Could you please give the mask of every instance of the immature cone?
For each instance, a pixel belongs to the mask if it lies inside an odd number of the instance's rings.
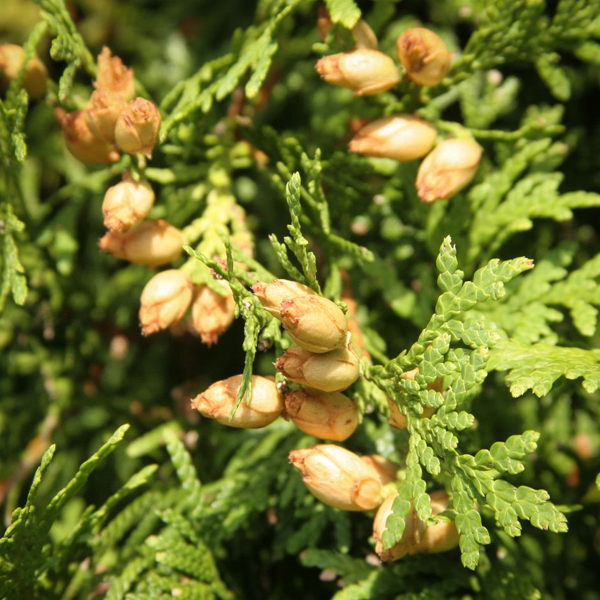
[[[467,139],[448,139],[443,141],[423,160],[418,171],[416,185],[419,197],[426,202],[449,199],[469,184],[475,176],[481,158],[482,148],[475,141]]]
[[[48,75],[46,67],[43,63],[37,56],[33,56],[26,66],[23,85],[29,96],[34,99],[42,97],[46,92]],[[26,59],[26,51],[20,46],[12,44],[2,44],[0,47],[0,78],[5,78],[9,83],[17,77]]]
[[[228,419],[235,403],[242,380],[242,375],[237,375],[213,384],[204,392],[191,401],[192,407],[199,411],[205,417],[215,419],[223,425],[240,428],[259,428],[267,426],[279,417],[284,408],[283,399],[273,380],[258,376],[252,376],[252,399],[248,405],[245,398],[240,403],[232,420]]]
[[[105,227],[112,232],[122,233],[130,229],[145,219],[152,209],[155,199],[154,191],[147,181],[136,182],[130,179],[126,179],[108,189],[105,194],[102,206]]]
[[[289,458],[293,465],[299,470],[303,477],[303,482],[314,496],[326,504],[342,510],[355,511],[368,511],[377,507],[381,502],[381,482],[377,473],[357,455],[337,445],[323,444],[306,449],[295,450],[290,453]]]
[[[252,290],[267,312],[279,319],[281,318],[281,305],[283,301],[298,297],[311,296],[319,296],[316,292],[309,287],[294,281],[282,279],[274,279],[271,283],[259,282],[252,286]]]
[[[454,548],[458,543],[459,536],[454,522],[441,522],[429,527],[419,519],[413,507],[405,519],[406,524],[402,540],[388,550],[383,549],[382,538],[387,519],[392,512],[392,506],[395,496],[389,496],[381,505],[377,512],[374,522],[373,532],[376,542],[375,550],[383,562],[397,560],[408,554],[427,553],[438,553]],[[430,493],[433,517],[449,508],[449,499],[447,493],[443,490]]]
[[[67,113],[61,109],[55,109],[55,115],[62,129],[62,133],[68,150],[73,156],[82,162],[88,164],[107,164],[118,160],[119,155],[112,145],[100,140],[93,135],[88,126],[84,115],[84,111],[79,110],[71,113]]]
[[[219,338],[229,327],[234,320],[235,312],[235,303],[231,289],[226,282],[222,282],[223,295],[214,291],[206,285],[202,285],[198,287],[195,299],[192,306],[192,320],[194,329],[201,337],[202,342],[209,346],[217,342]]]
[[[437,135],[436,129],[428,123],[416,117],[409,115],[398,115],[376,120],[364,127],[354,136],[349,145],[350,151],[372,157],[387,158],[403,161],[409,161],[423,157],[433,148]]]
[[[307,350],[317,353],[327,353],[346,344],[348,328],[345,315],[341,309],[333,302],[321,296],[316,295],[292,298],[284,301],[280,305],[281,320],[285,328],[295,343]]]
[[[126,104],[121,95],[107,90],[98,89],[93,93],[84,114],[88,126],[93,135],[100,140],[112,144],[115,142],[115,129],[118,118],[125,108]]]
[[[115,131],[115,138],[117,146],[123,151],[130,154],[142,153],[150,158],[158,137],[161,120],[160,114],[156,106],[149,101],[139,97],[129,103],[117,120]]]
[[[303,432],[318,438],[335,441],[344,441],[355,431],[358,425],[358,412],[354,401],[341,393],[329,394],[306,388],[290,393],[285,399],[285,417],[291,420]]]
[[[357,23],[351,30],[355,40],[357,49],[366,48],[377,49],[378,45],[378,41],[376,36],[371,27],[365,21],[361,19]],[[322,39],[324,42],[332,27],[332,23],[329,12],[324,6],[320,6],[318,11],[317,28]]]
[[[440,83],[450,70],[451,60],[450,55],[441,39],[433,32],[424,28],[414,28],[406,31],[398,38],[397,43],[398,55],[407,72],[409,78],[414,82],[420,85],[434,86]]]
[[[332,393],[342,391],[351,385],[360,376],[359,362],[358,357],[352,349],[340,348],[324,354],[316,354],[299,347],[291,347],[279,358],[275,364],[276,369],[289,379],[294,382],[326,392]]]
[[[139,313],[139,318],[142,328],[142,335],[149,335],[168,328],[182,318],[188,309],[192,299],[193,285],[188,276],[180,270],[173,269],[159,272],[144,287],[141,297],[141,307]]]
[[[169,263],[181,254],[184,241],[181,231],[174,227],[164,220],[145,221],[133,229],[125,233],[110,232],[100,239],[99,244],[100,248],[112,254],[116,257],[133,263],[154,266],[158,266]]]
[[[101,90],[106,90],[120,95],[126,103],[135,97],[134,71],[130,69],[127,69],[119,57],[113,56],[109,48],[104,47],[101,53],[98,57],[98,72],[95,84],[96,89]]]
[[[390,411],[390,424],[398,428],[403,429],[407,428],[407,421],[406,417],[400,410],[396,402],[388,398],[388,404]],[[436,412],[435,408],[423,406],[423,411],[420,416],[422,418],[429,418]]]
[[[390,411],[390,424],[396,427],[403,429],[407,428],[407,421],[405,415],[400,410],[397,403],[388,398],[388,404]],[[427,390],[434,390],[438,392],[443,392],[444,381],[443,378],[439,378],[427,386]],[[436,409],[431,407],[423,406],[423,411],[420,416],[422,418],[430,418],[436,411]],[[419,370],[418,367],[409,371],[403,372],[403,377],[406,379],[414,380]]]
[[[376,454],[363,456],[360,459],[374,469],[379,475],[382,485],[386,485],[397,480],[397,472],[399,468],[398,464],[379,455]]]
[[[332,84],[352,90],[357,96],[377,94],[389,90],[400,82],[401,75],[393,60],[387,54],[371,49],[358,49],[349,53],[341,53],[327,56],[319,60],[316,65],[316,70],[323,79]]]

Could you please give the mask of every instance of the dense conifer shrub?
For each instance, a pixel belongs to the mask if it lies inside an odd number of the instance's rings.
[[[600,302],[600,127],[596,117],[600,78],[600,2],[596,0],[324,0],[125,1],[3,0],[0,12],[0,445],[0,597],[7,600],[286,599],[600,599],[600,353],[597,322]]]

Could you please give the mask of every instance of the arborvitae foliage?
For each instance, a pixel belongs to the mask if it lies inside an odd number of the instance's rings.
[[[596,119],[600,61],[600,0],[377,0],[256,0],[89,3],[77,0],[2,0],[0,42],[22,45],[25,58],[16,75],[0,83],[0,490],[4,529],[0,544],[0,596],[1,600],[311,598],[382,600],[395,598],[600,599],[597,565],[600,530],[600,350],[599,125]],[[266,311],[250,287],[277,278],[292,279],[337,303],[348,317],[361,363],[361,378],[345,393],[355,399],[361,424],[343,446],[359,454],[378,454],[400,465],[396,481],[384,487],[384,496],[396,493],[381,541],[386,551],[402,540],[415,513],[427,526],[455,522],[460,548],[439,554],[420,554],[381,564],[374,553],[373,513],[340,511],[312,497],[288,459],[289,452],[321,443],[281,418],[262,430],[227,428],[190,408],[190,400],[216,381],[244,374],[232,413],[252,397],[252,375],[276,375],[271,363],[293,344],[276,317]],[[223,297],[225,280],[233,293],[236,320],[213,348],[203,346],[189,318],[145,339],[138,331],[140,292],[157,270],[101,253],[103,195],[125,175],[150,182],[157,198],[149,218],[166,220],[181,231],[185,251],[169,265]],[[105,44],[135,72],[136,94],[155,102],[163,120],[151,158],[123,153],[109,166],[86,166],[67,152],[54,112],[85,110],[98,74],[96,58]],[[421,202],[415,184],[419,164],[349,153],[347,142],[366,122],[401,113],[420,116],[435,127],[439,138],[475,139],[484,151],[473,181],[449,200]],[[379,49],[397,62],[396,40],[407,28],[424,26],[438,34],[452,54],[452,69],[436,87],[417,86],[406,74],[392,90],[364,97],[321,80],[314,69],[319,58],[355,49],[366,21],[379,40]],[[47,90],[41,98],[28,97],[26,68],[37,54],[48,68]],[[433,516],[429,494],[443,488],[450,494],[451,508]],[[404,430],[389,425],[391,407],[406,415]],[[291,386],[277,373],[280,390]]]

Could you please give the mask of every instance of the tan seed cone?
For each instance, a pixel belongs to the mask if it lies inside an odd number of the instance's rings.
[[[353,383],[360,376],[360,367],[358,357],[352,349],[341,348],[324,354],[316,354],[299,347],[292,347],[281,356],[275,364],[276,369],[291,381],[329,393],[343,391]]]
[[[215,383],[191,401],[192,407],[197,410],[205,417],[215,419],[223,425],[240,428],[261,428],[267,426],[279,417],[284,407],[283,399],[273,379],[257,376],[252,376],[252,399],[250,404],[246,404],[246,399],[242,400],[231,422],[228,417],[235,403],[242,379],[242,375],[237,375]]]
[[[164,220],[146,221],[126,233],[118,233],[112,232],[108,233],[100,240],[99,245],[101,249],[110,253],[116,257],[133,263],[154,266],[159,266],[169,263],[181,254],[184,241],[181,231],[174,227]]]
[[[374,453],[373,455],[362,456],[361,460],[373,468],[379,475],[382,485],[386,485],[395,481],[397,477],[396,477],[399,466],[398,464]]]
[[[306,388],[289,394],[285,399],[285,417],[291,420],[301,431],[318,438],[335,441],[344,441],[353,434],[358,425],[358,412],[354,401],[341,393],[329,394]]]
[[[189,307],[192,299],[193,285],[188,276],[180,270],[172,269],[158,273],[145,286],[141,296],[141,304],[139,315],[143,335],[149,335],[168,328],[182,318]]]
[[[337,305],[323,297],[316,295],[293,298],[282,301],[280,308],[282,323],[295,343],[305,349],[315,353],[327,353],[346,344],[348,328],[345,315]]]
[[[44,64],[37,56],[33,56],[27,65],[24,78],[23,85],[30,98],[37,99],[45,95],[47,89],[48,73]],[[26,59],[26,51],[20,46],[12,44],[2,44],[0,47],[0,79],[4,79],[9,83],[17,77]]]
[[[62,129],[63,137],[68,150],[73,156],[82,162],[88,164],[106,164],[118,161],[119,155],[115,148],[110,144],[98,139],[93,135],[88,126],[84,115],[84,111],[76,111],[71,113],[67,113],[61,109],[55,109],[55,115]]]
[[[388,550],[383,549],[382,538],[387,519],[392,512],[392,506],[395,496],[389,496],[381,505],[375,517],[373,531],[376,542],[375,550],[383,562],[397,560],[408,554],[427,553],[438,553],[454,548],[458,543],[459,536],[454,522],[446,523],[442,522],[429,527],[417,517],[416,511],[412,507],[406,518],[406,527],[401,541]],[[433,517],[449,508],[449,499],[447,493],[442,490],[430,493]]]
[[[374,95],[389,90],[400,82],[401,75],[393,60],[387,54],[371,49],[358,49],[349,53],[341,53],[327,56],[319,60],[316,65],[316,70],[323,79],[329,83],[352,90],[357,96],[368,95]]]
[[[130,179],[126,179],[108,189],[104,197],[102,207],[105,227],[111,231],[121,233],[127,231],[145,219],[149,214],[154,204],[155,198],[154,191],[147,181],[136,182]]]
[[[259,282],[252,286],[252,290],[263,306],[269,313],[279,319],[281,318],[280,308],[283,301],[298,297],[309,296],[317,296],[318,294],[309,287],[294,281],[282,279],[276,279],[269,283]]]
[[[474,177],[478,168],[482,153],[482,148],[475,141],[467,139],[448,139],[443,141],[423,160],[418,171],[416,185],[419,197],[425,202],[430,202],[449,199],[460,191],[470,183]]]
[[[119,94],[125,102],[131,101],[135,95],[134,71],[127,68],[119,57],[112,55],[111,51],[108,47],[104,47],[101,53],[98,57],[98,72],[95,84],[96,89],[103,90]]]
[[[409,115],[398,115],[376,120],[369,124],[358,132],[350,142],[349,147],[351,151],[367,156],[393,159],[400,161],[410,161],[423,157],[433,148],[437,135],[436,129],[428,123],[416,117]]]
[[[196,293],[196,297],[192,306],[192,320],[194,329],[201,337],[202,342],[209,346],[217,342],[219,338],[229,327],[233,321],[235,316],[235,302],[229,284],[223,282],[224,295],[219,294],[205,285],[199,286]]]
[[[114,144],[115,140],[115,127],[119,116],[124,109],[126,105],[121,95],[107,90],[96,90],[92,95],[84,114],[88,126],[93,135],[98,139],[107,143]]]
[[[157,140],[161,122],[160,114],[156,106],[151,102],[142,98],[137,98],[128,104],[124,111],[120,114],[116,124],[115,133],[116,144],[124,152],[131,154],[141,153],[151,158],[152,152]]]
[[[339,446],[327,444],[322,444],[307,449],[293,450],[289,456],[290,460],[303,476],[303,481],[311,493],[324,503],[339,509],[351,511],[369,511],[377,507],[381,502],[381,482],[377,473],[357,455]]]
[[[451,58],[442,40],[433,32],[425,28],[414,28],[406,31],[398,38],[397,47],[399,57],[407,72],[409,79],[420,85],[434,86],[440,83],[449,72],[451,67]]]

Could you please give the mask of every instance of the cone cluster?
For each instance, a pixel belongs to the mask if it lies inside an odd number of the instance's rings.
[[[106,46],[98,57],[95,89],[85,109],[68,113],[61,109],[55,110],[68,151],[85,164],[105,164],[117,161],[121,153],[142,154],[149,159],[157,141],[161,120],[158,109],[152,102],[135,96],[134,71],[125,66],[119,57],[113,55]],[[108,231],[99,241],[100,248],[118,258],[132,263],[155,267],[168,265],[182,254],[185,241],[182,232],[164,219],[148,220],[156,199],[154,191],[148,181],[139,177],[135,179],[125,172],[121,181],[110,187],[105,193],[102,205],[104,224]],[[195,286],[187,274],[179,269],[168,269],[153,276],[143,289],[139,314],[142,334],[149,335],[168,328],[182,320],[192,306],[192,328],[207,345],[214,344],[234,319],[235,307],[231,290],[226,282],[215,282],[210,288],[206,285]],[[3,44],[0,48],[0,70],[7,79],[16,78],[25,58],[23,48]],[[32,96],[45,91],[46,67],[35,57],[26,65],[25,85]]]
[[[304,433],[326,441],[343,442],[356,430],[360,418],[354,401],[342,393],[360,376],[359,359],[351,346],[346,317],[338,306],[306,286],[293,281],[277,279],[269,283],[259,282],[252,289],[266,311],[279,320],[295,343],[273,364],[287,379],[302,386],[283,395],[272,377],[253,376],[250,402],[243,399],[232,416],[242,382],[242,374],[215,383],[191,401],[192,407],[203,415],[231,427],[258,428],[267,426],[280,416],[291,421]],[[307,488],[317,499],[334,508],[351,511],[377,511],[374,523],[376,550],[382,560],[396,560],[407,554],[422,552],[438,552],[455,547],[458,536],[454,523],[442,521],[433,525],[421,522],[413,507],[407,519],[407,526],[402,540],[390,550],[384,550],[381,539],[397,490],[393,483],[397,480],[398,465],[378,455],[360,456],[341,446],[329,443],[321,443],[308,448],[293,450],[289,456],[291,463],[300,473]],[[434,516],[448,508],[449,499],[445,492],[434,492],[431,497]],[[398,427],[406,427],[406,419],[396,404],[390,401],[391,423]],[[429,387],[441,391],[442,381],[437,381]],[[405,374],[406,378],[415,379],[416,369]],[[433,414],[424,409],[424,417]]]
[[[274,364],[275,368],[292,382],[300,384],[303,388],[286,395],[284,418],[292,421],[304,432],[324,440],[343,441],[353,433],[358,425],[358,414],[354,401],[341,393],[356,381],[360,374],[360,363],[357,355],[349,343],[348,325],[343,311],[333,302],[319,295],[309,287],[292,281],[277,279],[270,283],[259,282],[252,287],[253,291],[266,310],[279,319],[296,345],[289,348]]]
[[[134,74],[132,69],[126,68],[119,57],[113,55],[106,46],[98,58],[98,76],[94,83],[95,89],[85,109],[67,113],[61,109],[56,110],[56,116],[62,128],[63,136],[68,150],[80,161],[89,164],[105,164],[117,161],[121,152],[136,154],[141,153],[150,158],[158,137],[161,119],[158,109],[152,102],[140,97],[135,98]]]
[[[359,359],[348,343],[349,337],[345,314],[337,305],[306,286],[293,281],[279,279],[269,283],[258,282],[252,289],[266,311],[281,321],[296,344],[287,350],[273,365],[291,381],[301,384],[302,388],[289,392],[284,399],[273,382],[253,388],[250,402],[240,404],[232,420],[216,417],[225,404],[230,412],[235,404],[241,381],[241,375],[218,382],[192,401],[193,407],[207,417],[214,418],[227,425],[239,427],[262,427],[272,422],[275,413],[295,423],[299,429],[308,434],[326,440],[343,441],[353,433],[358,425],[358,413],[354,400],[341,393],[360,376]],[[202,318],[196,314],[196,303],[212,304],[213,310],[222,315],[226,312],[227,299],[214,300],[211,290],[202,290],[195,301],[192,309],[194,321],[202,321],[207,329],[216,327],[211,325],[213,319],[211,311],[202,310]],[[273,409],[267,418],[257,418],[252,411],[262,404],[269,404]],[[257,382],[266,379],[255,377]]]
[[[472,138],[447,138],[435,145],[439,134],[433,125],[413,115],[407,114],[397,114],[370,122],[354,135],[349,144],[350,151],[371,157],[392,159],[403,162],[425,158],[419,168],[416,182],[417,194],[422,201],[428,203],[438,200],[448,200],[467,186],[476,174],[483,150]],[[368,25],[363,20],[352,30],[356,43],[356,49],[350,52],[329,55],[319,60],[316,65],[317,72],[328,83],[352,90],[358,96],[373,95],[388,91],[400,83],[404,75],[416,85],[432,87],[441,83],[451,70],[451,56],[441,38],[432,31],[422,27],[408,29],[397,39],[397,54],[403,69],[398,67],[390,56],[378,50],[376,37]],[[317,27],[324,39],[332,25],[326,13],[320,13]]]

